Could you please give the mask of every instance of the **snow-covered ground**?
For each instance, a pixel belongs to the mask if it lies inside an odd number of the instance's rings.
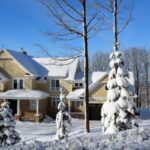
[[[110,135],[103,135],[101,129],[102,126],[100,121],[90,121],[90,125],[91,131],[88,135],[84,131],[84,120],[80,119],[72,119],[72,125],[69,129],[69,140],[67,145],[66,145],[63,140],[62,142],[57,142],[54,140],[56,131],[55,121],[46,119],[45,121],[41,123],[25,122],[17,122],[16,127],[17,131],[19,132],[23,142],[18,144],[15,146],[10,148],[11,150],[32,149],[36,150],[63,149],[68,148],[72,150],[73,149],[77,150],[78,149],[88,149],[92,150],[99,149],[121,150],[126,149],[131,150],[135,149],[138,150],[145,149],[149,150],[150,148],[150,110],[141,110],[141,117],[138,121],[139,124],[139,128],[137,128]],[[143,120],[143,119],[145,115],[147,120]]]

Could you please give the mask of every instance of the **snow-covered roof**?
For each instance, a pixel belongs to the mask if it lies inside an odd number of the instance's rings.
[[[73,91],[68,94],[67,99],[75,101],[79,101],[79,100],[83,101],[82,97],[85,95],[83,95],[84,93],[84,89],[82,88],[83,89],[78,89]]]
[[[5,49],[6,53],[7,51],[9,55],[28,73],[33,76],[40,77],[47,76],[48,72],[49,71],[40,64],[33,60],[31,56],[28,55],[21,52],[19,52],[11,50]]]
[[[0,72],[0,82],[4,82],[8,81],[8,79],[4,74]]]
[[[102,79],[108,75],[108,73],[106,72],[92,72],[90,73],[89,74],[89,92],[90,92],[97,87]],[[83,97],[84,93],[84,89],[78,89],[76,90],[75,90],[69,93],[67,97],[70,100],[78,100]],[[134,81],[135,83],[134,78],[134,76],[132,72],[129,72],[129,75],[127,79],[129,81],[130,85],[129,87],[132,92],[134,93],[134,83],[135,85]],[[78,74],[77,75],[75,79],[78,80],[84,80],[83,73],[81,72]],[[82,98],[81,100],[83,100]]]
[[[93,72],[89,73],[89,91],[91,91],[96,85],[97,87],[97,83],[98,85],[100,80],[101,81],[107,74],[107,72]],[[84,94],[84,89],[79,89],[75,90],[69,93],[67,97],[68,99],[73,100],[77,100],[81,99],[83,100],[82,98]],[[83,73],[81,72],[79,73],[78,73],[75,79],[78,80],[84,80]]]
[[[14,99],[27,100],[31,100],[44,99],[50,96],[49,95],[49,94],[40,90],[31,90],[27,89],[28,90],[19,89],[15,90],[17,89],[13,90],[11,90],[4,92],[0,93],[0,98],[3,99]]]
[[[79,61],[79,58],[71,59],[59,58],[53,59],[55,58],[35,58],[33,59],[42,65],[49,71],[48,76],[51,77],[61,77],[66,79],[64,80],[74,80],[76,73]]]

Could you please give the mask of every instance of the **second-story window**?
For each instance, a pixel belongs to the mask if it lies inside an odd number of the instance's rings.
[[[78,83],[74,83],[74,88],[79,88],[83,87],[83,83],[77,82]]]
[[[14,79],[13,82],[13,89],[23,89],[23,79]]]
[[[59,80],[57,79],[52,79],[51,82],[51,89],[54,90],[59,90],[60,86],[59,84]]]

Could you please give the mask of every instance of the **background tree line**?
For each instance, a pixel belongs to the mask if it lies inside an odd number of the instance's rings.
[[[132,47],[134,48],[128,48],[123,50],[124,63],[126,70],[127,71],[131,71],[134,73],[135,83],[135,91],[138,97],[136,98],[136,102],[138,107],[150,107],[150,50],[146,48]],[[93,71],[109,71],[109,52],[104,52],[98,51],[92,56],[91,61],[90,70]]]

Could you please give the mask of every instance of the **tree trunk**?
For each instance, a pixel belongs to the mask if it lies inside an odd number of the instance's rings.
[[[148,71],[148,66],[149,68],[148,64],[145,69],[146,69],[146,95],[147,107],[149,107],[149,87],[148,76],[149,78]]]
[[[118,50],[117,43],[118,45],[118,39],[117,26],[117,0],[114,0],[114,10],[113,15],[114,21],[113,22],[114,26],[113,24],[113,32],[114,36],[113,40],[114,38],[114,43],[112,44],[114,44],[113,48],[115,49],[113,50]]]
[[[86,17],[86,0],[82,0],[82,5],[83,9],[82,7],[83,19],[83,32],[84,38],[83,36],[84,44],[84,91],[85,89],[84,94],[85,92],[84,99],[84,103],[85,115],[84,113],[85,117],[85,132],[90,132],[89,121],[89,105],[88,107],[89,103],[89,89],[88,85],[89,83],[88,74],[89,70],[88,57],[88,51],[87,32]]]

